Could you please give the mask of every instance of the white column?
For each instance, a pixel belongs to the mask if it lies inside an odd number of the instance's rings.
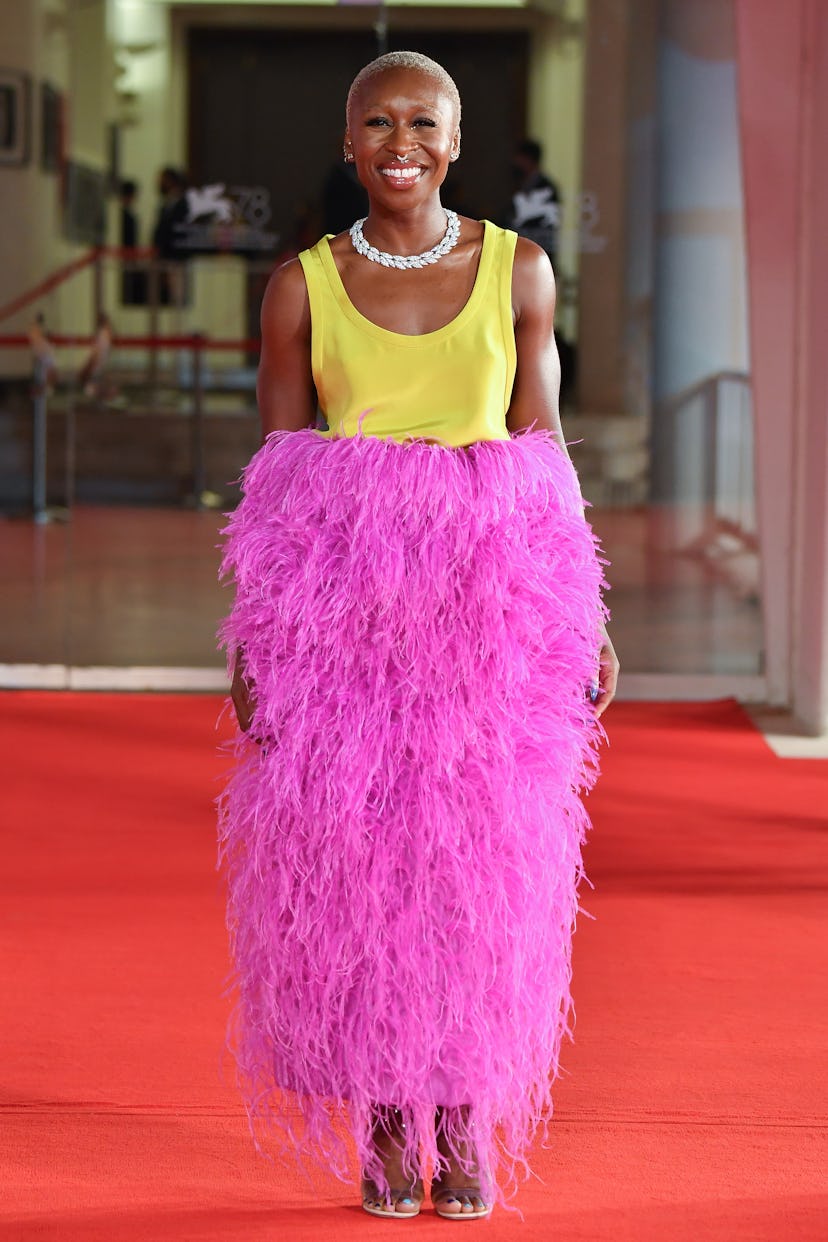
[[[750,316],[757,446],[757,484],[762,555],[769,697],[773,703],[787,704],[811,733],[828,731],[828,352],[824,328],[828,320],[828,255],[823,238],[828,209],[828,170],[824,157],[824,136],[828,122],[828,10],[821,0],[789,0],[783,7],[773,0],[736,0],[739,61],[741,124],[749,256]]]

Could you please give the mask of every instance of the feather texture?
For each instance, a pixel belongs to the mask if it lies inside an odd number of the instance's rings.
[[[350,1131],[360,1161],[386,1187],[369,1142],[372,1105],[393,1105],[406,1119],[405,1157],[413,1163],[419,1140],[428,1166],[442,1167],[433,1134],[435,1107],[467,1105],[445,1114],[447,1141],[457,1155],[473,1140],[488,1192],[504,1202],[537,1131],[551,1116],[551,1087],[570,1016],[570,951],[587,818],[580,796],[596,778],[595,748],[602,733],[584,691],[596,675],[603,571],[571,464],[547,432],[456,448],[363,437],[327,441],[311,430],[270,435],[245,472],[242,502],[227,526],[223,572],[235,579],[235,603],[220,635],[231,656],[240,646],[257,703],[252,734],[237,738],[234,771],[220,801],[220,859],[228,882],[228,918],[238,1001],[230,1037],[254,1130],[261,1143],[315,1159],[346,1179]]]

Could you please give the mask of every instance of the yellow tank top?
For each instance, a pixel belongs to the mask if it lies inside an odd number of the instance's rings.
[[[433,332],[412,336],[384,329],[363,316],[349,300],[334,261],[327,236],[299,255],[308,288],[312,335],[312,373],[329,437],[350,437],[359,434],[402,440],[414,438],[437,439],[457,448],[481,440],[509,439],[506,420],[516,369],[516,351],[512,315],[511,285],[516,234],[484,221],[484,235],[475,283],[466,305],[452,321]]]

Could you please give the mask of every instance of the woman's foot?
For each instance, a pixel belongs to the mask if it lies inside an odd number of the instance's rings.
[[[374,1180],[369,1177],[362,1177],[361,1188],[363,1209],[371,1215],[399,1218],[413,1217],[419,1214],[424,1196],[424,1187],[421,1179],[417,1178],[412,1181],[410,1175],[405,1173],[402,1166],[402,1151],[405,1137],[403,1124],[399,1110],[388,1110],[383,1115],[377,1114],[372,1133],[372,1142],[380,1157],[389,1188],[388,1194],[384,1196]]]
[[[471,1176],[463,1168],[457,1156],[449,1150],[444,1129],[441,1122],[444,1109],[437,1111],[437,1148],[447,1165],[438,1177],[433,1178],[431,1189],[431,1198],[436,1214],[446,1219],[477,1219],[491,1214],[492,1206],[482,1195],[478,1176]],[[473,1147],[467,1142],[462,1145],[460,1154],[474,1170],[475,1162]],[[460,1106],[468,1117],[468,1106]]]

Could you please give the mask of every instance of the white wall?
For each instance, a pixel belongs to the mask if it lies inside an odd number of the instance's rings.
[[[528,113],[530,135],[542,144],[544,151],[544,169],[560,187],[564,207],[559,245],[559,263],[561,271],[568,277],[577,277],[579,262],[579,227],[578,196],[581,190],[581,165],[583,114],[583,83],[584,61],[583,30],[587,0],[566,0],[559,15],[550,15],[542,19],[533,34],[530,53]]]
[[[65,240],[62,233],[61,181],[58,174],[41,170],[41,85],[44,80],[65,94],[69,155],[99,169],[105,168],[105,119],[111,111],[111,80],[105,55],[104,0],[94,0],[83,7],[70,5],[66,0],[0,0],[0,42],[3,68],[26,72],[31,83],[30,154],[25,167],[0,167],[0,307],[59,267],[82,253],[85,247]],[[64,296],[54,295],[41,304],[52,326],[85,330],[91,327],[91,282],[79,282],[70,308]],[[0,374],[27,374],[29,359],[22,351],[0,351]],[[20,331],[30,319],[31,311],[0,323],[0,332]]]

